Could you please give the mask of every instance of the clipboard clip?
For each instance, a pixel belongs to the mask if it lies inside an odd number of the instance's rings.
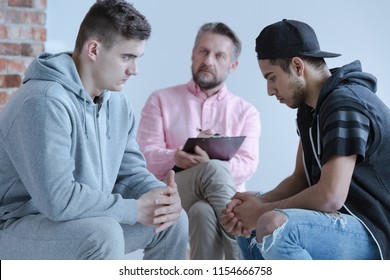
[[[225,137],[219,133],[216,133],[211,136],[210,137],[210,138],[214,138]],[[199,132],[202,132],[202,129],[200,128],[195,129]]]
[[[219,138],[223,137],[221,134],[217,133],[215,133],[215,134],[210,137],[213,138]]]

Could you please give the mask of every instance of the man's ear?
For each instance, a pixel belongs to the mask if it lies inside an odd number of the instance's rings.
[[[86,42],[85,47],[86,53],[89,58],[94,61],[95,61],[98,54],[99,49],[100,45],[100,44],[97,40],[93,39]]]
[[[229,72],[230,74],[234,72],[237,68],[238,66],[238,62],[239,64],[238,60],[236,60],[230,65]]]
[[[304,70],[304,63],[302,59],[298,57],[293,57],[291,62],[292,64],[292,69],[297,75],[298,76],[303,76]]]
[[[194,60],[195,54],[195,48],[193,48],[191,56],[191,62],[195,61]]]

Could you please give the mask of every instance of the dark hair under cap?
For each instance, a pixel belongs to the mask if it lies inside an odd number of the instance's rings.
[[[323,58],[340,56],[340,54],[321,51],[317,37],[313,29],[307,24],[299,21],[283,19],[283,20],[270,25],[264,28],[256,39],[256,51],[258,59],[279,59],[297,56],[314,57]]]

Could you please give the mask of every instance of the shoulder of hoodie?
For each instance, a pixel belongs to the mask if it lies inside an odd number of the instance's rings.
[[[20,94],[24,95],[24,101],[32,99],[40,99],[38,98],[47,99],[51,99],[65,105],[69,105],[77,103],[83,104],[83,99],[75,95],[75,93],[66,88],[62,85],[56,81],[38,80],[32,80],[27,83],[34,83],[34,85],[29,86],[26,84],[19,90]],[[120,92],[112,92],[110,95],[110,101],[113,105],[119,103],[126,106],[130,109],[131,107],[129,100],[126,97],[124,93]]]
[[[329,81],[327,86],[328,88],[328,93],[324,92],[326,96],[322,103],[321,108],[322,109],[329,106],[334,107],[350,107],[360,106],[366,107],[365,105],[367,101],[374,100],[378,98],[375,93],[376,91],[376,78],[371,74],[363,72],[360,61],[358,60],[339,68],[332,69],[332,77]]]
[[[24,114],[26,106],[28,107],[33,104],[36,104],[31,108],[35,108],[39,104],[47,106],[50,106],[50,104],[70,104],[75,102],[70,100],[70,94],[59,84],[53,81],[37,80],[31,80],[21,86],[14,94],[4,109],[4,112],[8,112],[6,114],[9,121],[15,118],[20,114]]]
[[[360,112],[367,116],[371,116],[371,109],[369,108],[369,104],[368,99],[375,98],[379,98],[372,91],[366,88],[359,85],[353,84],[344,84],[337,87],[331,92],[323,102],[319,111],[323,115],[328,115],[335,111],[348,109],[349,110],[355,110]]]
[[[49,81],[37,80],[33,80],[35,81],[30,81],[22,85],[14,94],[3,110],[0,125],[1,123],[1,128],[7,135],[12,127],[14,122],[20,117],[27,114],[33,114],[35,117],[33,110],[39,110],[42,108],[41,105],[49,106],[54,103],[58,105],[58,102],[50,102],[56,100],[62,100],[57,96],[64,96],[64,94],[57,94],[61,91],[65,91],[62,86],[55,82]]]
[[[59,101],[61,103],[67,103],[71,100],[68,100],[77,97],[70,91],[64,88],[62,85],[55,81],[41,80],[30,80],[19,89],[15,94],[20,96],[21,100],[25,102],[32,99],[51,99]]]

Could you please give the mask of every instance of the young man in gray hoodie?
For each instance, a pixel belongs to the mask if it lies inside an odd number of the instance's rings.
[[[97,1],[90,9],[80,26],[74,53],[42,54],[33,61],[26,72],[23,84],[0,114],[0,259],[123,259],[125,253],[144,248],[144,259],[184,259],[187,245],[188,227],[187,218],[181,208],[181,203],[172,172],[166,184],[156,179],[146,168],[145,161],[135,140],[135,122],[132,110],[124,95],[119,92],[129,77],[137,74],[136,60],[144,53],[145,42],[150,36],[151,28],[147,20],[130,4],[123,0]]]

